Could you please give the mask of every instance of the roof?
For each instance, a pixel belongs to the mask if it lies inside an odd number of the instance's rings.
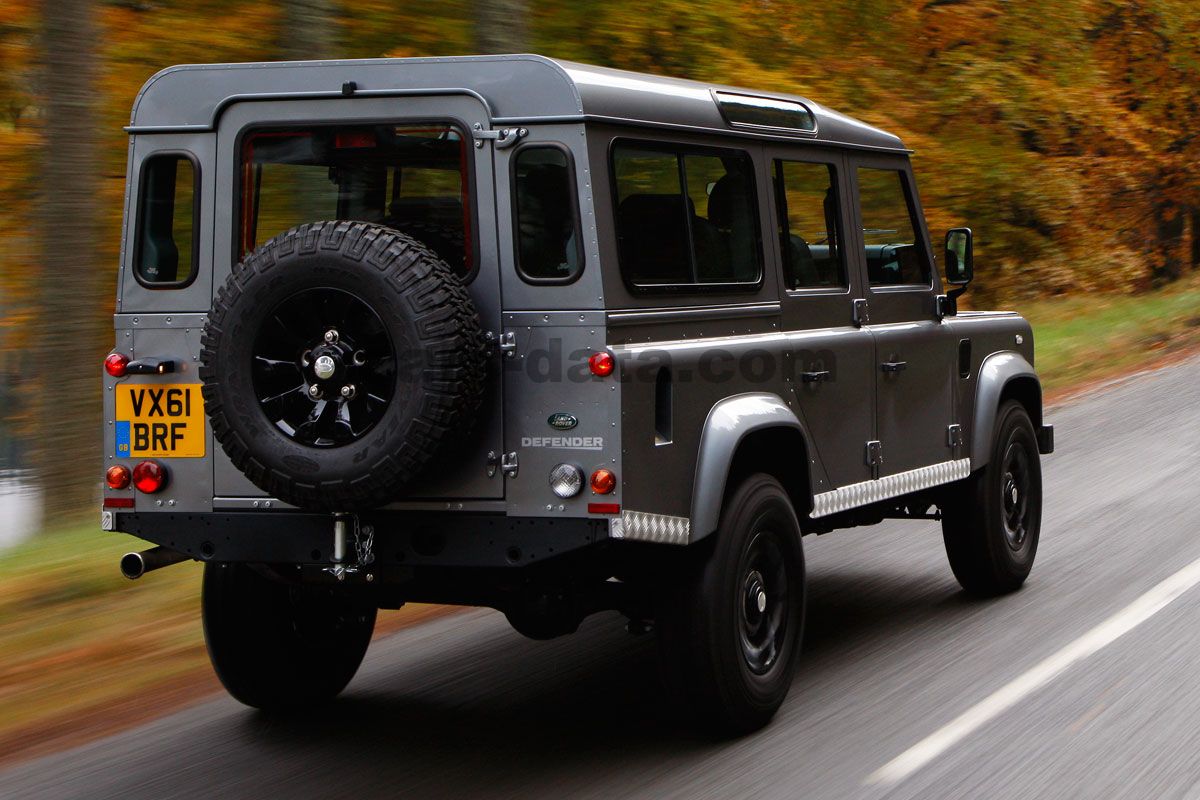
[[[130,132],[214,129],[221,111],[231,103],[268,97],[301,99],[342,96],[344,83],[354,82],[356,96],[385,96],[412,93],[428,94],[452,90],[476,95],[487,108],[493,124],[600,120],[732,132],[717,107],[712,91],[725,91],[803,103],[818,120],[815,136],[739,130],[738,134],[778,139],[805,140],[884,150],[904,150],[901,141],[895,136],[802,97],[774,92],[716,85],[555,60],[534,55],[465,56],[464,57],[248,63],[174,66],[159,72],[144,85],[133,105]]]

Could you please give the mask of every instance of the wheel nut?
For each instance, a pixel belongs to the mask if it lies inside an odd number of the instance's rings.
[[[356,394],[356,387],[352,384],[347,384],[349,385],[342,386],[340,392],[343,397],[347,399],[353,399]]]
[[[339,335],[336,329],[329,329],[324,335],[324,340],[326,343],[333,344],[339,342]]]
[[[359,350],[354,352],[353,357],[353,363],[357,366],[363,366],[366,362],[366,354],[364,350]]]
[[[316,399],[321,397],[322,393],[320,386],[314,384],[309,387],[308,392],[309,396]]]

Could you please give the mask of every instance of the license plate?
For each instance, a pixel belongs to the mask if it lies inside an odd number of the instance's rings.
[[[115,387],[115,407],[116,457],[123,458],[155,457],[198,458],[205,456],[206,430],[200,384],[159,385],[155,384],[120,384]]]

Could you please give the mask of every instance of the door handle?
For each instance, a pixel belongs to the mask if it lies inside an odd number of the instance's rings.
[[[907,361],[890,361],[881,364],[881,370],[886,373],[899,373],[907,368]]]
[[[803,383],[813,383],[828,380],[831,376],[831,372],[828,370],[820,370],[816,371],[806,371],[801,373],[801,378]]]

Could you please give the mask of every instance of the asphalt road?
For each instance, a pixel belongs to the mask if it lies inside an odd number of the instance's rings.
[[[1200,797],[1200,571],[1148,608],[1140,597],[1200,558],[1200,360],[1192,360],[1052,409],[1060,451],[1044,460],[1046,507],[1038,561],[1024,590],[986,603],[965,598],[949,572],[936,523],[907,523],[844,531],[805,541],[810,577],[810,615],[801,670],[784,708],[768,730],[734,742],[709,742],[673,719],[655,676],[652,638],[629,636],[616,615],[592,618],[577,635],[542,644],[521,638],[498,614],[480,611],[438,620],[377,642],[341,702],[304,719],[270,721],[224,697],[117,736],[0,773],[0,796],[7,798],[271,797],[754,798]],[[933,756],[875,783],[872,776],[966,712],[969,720],[949,729]]]

